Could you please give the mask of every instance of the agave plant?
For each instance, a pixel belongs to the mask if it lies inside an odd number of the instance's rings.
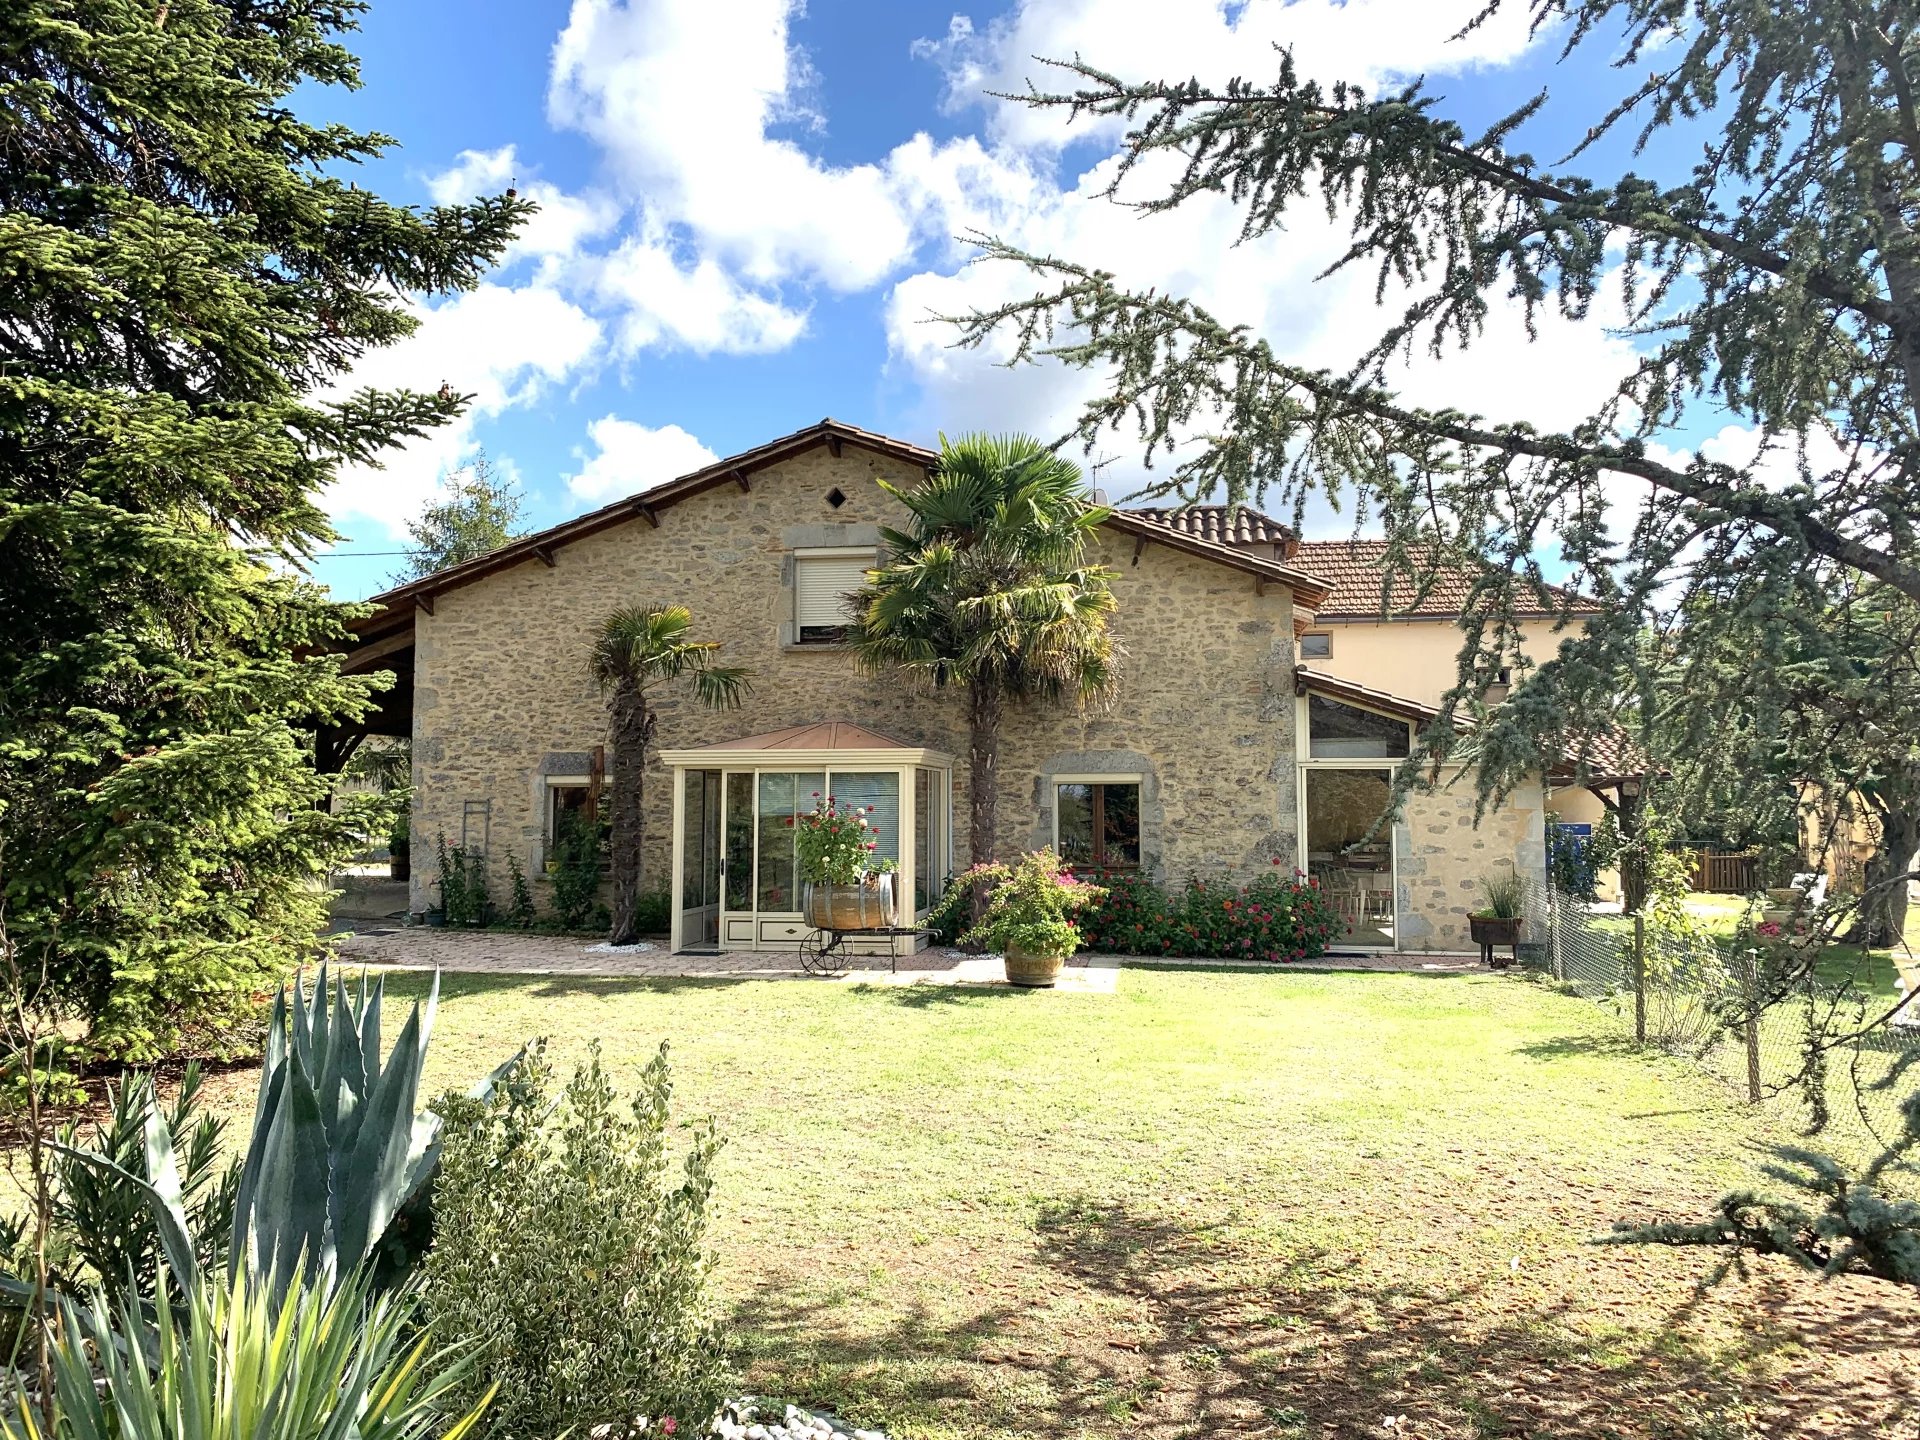
[[[463,1379],[470,1354],[432,1348],[431,1336],[416,1328],[413,1290],[371,1294],[369,1276],[356,1273],[335,1287],[296,1285],[277,1295],[242,1269],[224,1280],[202,1273],[183,1286],[184,1304],[155,1312],[129,1297],[118,1307],[100,1294],[86,1307],[63,1301],[50,1357],[54,1402],[45,1420],[27,1403],[0,1414],[0,1440],[296,1440],[353,1436],[360,1440],[463,1440],[493,1396],[488,1389],[471,1409],[456,1414],[447,1394]],[[120,1336],[147,1336],[143,1347],[127,1346]]]
[[[438,977],[424,1006],[415,1005],[385,1061],[380,1052],[384,982],[361,982],[357,1001],[344,981],[322,967],[310,1001],[296,983],[275,1000],[250,1141],[235,1184],[227,1251],[229,1277],[246,1271],[280,1299],[295,1278],[335,1281],[386,1259],[382,1279],[403,1275],[424,1247],[424,1200],[438,1157],[439,1118],[415,1110],[438,993]],[[63,1152],[108,1174],[146,1198],[167,1265],[185,1287],[196,1281],[207,1246],[193,1224],[170,1126],[155,1102],[145,1110],[143,1162],[138,1171],[101,1153],[63,1147]],[[473,1091],[484,1098],[511,1059]],[[412,1243],[397,1230],[419,1231]]]

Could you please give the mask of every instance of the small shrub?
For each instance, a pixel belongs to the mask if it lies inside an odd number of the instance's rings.
[[[509,856],[510,888],[510,901],[505,917],[506,921],[515,928],[525,930],[533,927],[537,913],[527,879],[516,857]]]
[[[635,905],[635,921],[638,932],[645,935],[665,934],[669,931],[671,916],[671,893],[664,891],[645,893],[637,897]]]
[[[1081,933],[1072,919],[1105,892],[1098,887],[1079,880],[1065,869],[1054,850],[1044,849],[1026,854],[1011,866],[977,867],[969,874],[995,884],[981,921],[964,937],[971,942],[1000,951],[1015,947],[1032,955],[1069,956],[1081,946]]]
[[[1111,953],[1193,958],[1234,958],[1284,962],[1319,956],[1341,929],[1339,917],[1329,897],[1313,882],[1276,870],[1244,886],[1192,878],[1179,892],[1171,894],[1137,873],[1111,873],[1099,877],[1106,897],[1083,912],[1079,922],[1086,948]]]
[[[456,846],[449,849],[443,833],[436,842],[442,909],[448,925],[479,926],[487,921],[490,905],[483,853]]]
[[[1598,887],[1600,846],[1591,835],[1582,835],[1557,823],[1555,815],[1549,814],[1546,830],[1549,872],[1553,886],[1562,894],[1577,901],[1591,903],[1598,900]]]
[[[567,812],[560,817],[553,852],[555,865],[551,878],[552,902],[556,918],[563,929],[575,930],[585,928],[594,914],[601,877],[601,849],[598,827],[576,812]]]
[[[689,1436],[703,1433],[727,1389],[718,1328],[706,1298],[705,1213],[718,1141],[710,1125],[696,1127],[676,1180],[668,1153],[670,1081],[665,1045],[651,1062],[632,1101],[623,1105],[603,1070],[597,1046],[557,1096],[552,1066],[536,1041],[485,1102],[452,1095],[437,1103],[448,1124],[434,1203],[436,1240],[426,1262],[426,1307],[439,1343],[472,1343],[480,1354],[457,1399],[468,1405],[494,1380],[500,1389],[484,1427],[502,1438],[589,1434],[602,1424],[625,1436],[637,1417],[673,1417]]]
[[[984,866],[957,876],[948,876],[941,894],[931,907],[923,923],[930,932],[933,943],[944,945],[955,945],[970,920],[972,895],[978,886],[989,883]]]

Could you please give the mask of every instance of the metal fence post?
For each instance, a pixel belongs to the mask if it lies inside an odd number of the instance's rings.
[[[1636,1042],[1644,1044],[1647,1036],[1646,1015],[1647,988],[1645,954],[1645,927],[1643,914],[1637,911],[1634,915],[1633,970],[1635,1025]]]
[[[1566,978],[1564,959],[1561,945],[1560,900],[1558,890],[1550,878],[1547,886],[1548,940],[1549,972],[1556,981],[1564,982]]]
[[[1744,1035],[1746,1056],[1747,1094],[1750,1103],[1757,1103],[1762,1099],[1759,1030],[1760,1006],[1754,988],[1750,986],[1744,998]]]

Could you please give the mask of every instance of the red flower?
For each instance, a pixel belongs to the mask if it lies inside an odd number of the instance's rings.
[[[662,1417],[661,1424],[661,1430],[669,1436],[674,1434],[677,1430],[677,1422],[671,1415]]]

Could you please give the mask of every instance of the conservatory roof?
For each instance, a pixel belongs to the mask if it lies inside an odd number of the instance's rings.
[[[780,764],[799,763],[809,757],[889,765],[913,764],[948,767],[952,760],[942,752],[911,745],[852,722],[832,721],[790,727],[685,750],[662,751],[661,759],[668,765],[693,767],[748,763],[758,757]]]

